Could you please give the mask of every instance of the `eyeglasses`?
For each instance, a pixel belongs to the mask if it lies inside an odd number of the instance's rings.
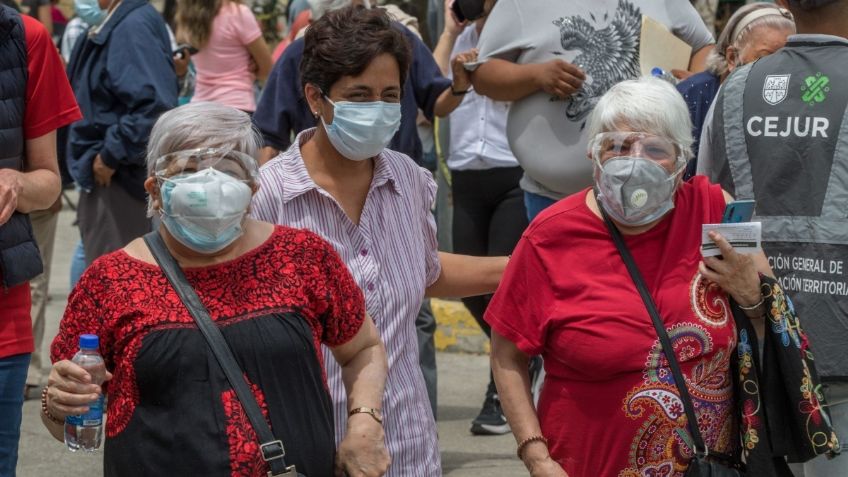
[[[258,174],[258,167],[255,159],[251,156],[242,152],[226,148],[201,148],[189,150],[179,151],[166,154],[155,160],[154,174],[159,178],[166,178],[181,174],[192,173],[211,168],[230,175],[239,180],[250,181],[255,180]]]
[[[605,132],[595,136],[589,144],[589,152],[594,160],[602,162],[612,158],[626,156],[647,158],[658,162],[667,161],[674,163],[686,161],[681,151],[683,149],[665,137],[646,133],[634,132]]]

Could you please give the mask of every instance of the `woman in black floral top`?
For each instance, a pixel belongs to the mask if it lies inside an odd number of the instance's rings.
[[[365,313],[363,295],[331,246],[310,231],[271,225],[245,218],[250,198],[257,188],[255,156],[258,142],[247,115],[229,107],[205,103],[193,103],[164,114],[153,129],[148,154],[149,178],[145,184],[151,199],[151,211],[162,215],[160,234],[228,342],[276,436],[285,444],[287,462],[309,477],[330,475],[338,468],[352,475],[381,476],[389,465],[380,423],[371,415],[355,412],[348,421],[348,438],[335,450],[330,398],[323,373],[321,343],[331,347],[344,370],[351,408],[380,407],[387,366],[385,352],[373,323]],[[94,262],[73,291],[52,348],[53,367],[42,420],[57,440],[63,437],[62,418],[81,413],[101,389],[87,382],[87,372],[70,362],[82,333],[100,336],[100,351],[112,376],[102,387],[108,398],[104,467],[105,475],[134,476],[164,475],[263,476],[269,471],[259,452],[259,443],[242,407],[200,331],[141,239]],[[208,217],[195,209],[210,209]]]

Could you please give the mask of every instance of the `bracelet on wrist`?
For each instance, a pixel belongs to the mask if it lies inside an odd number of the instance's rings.
[[[534,435],[523,440],[518,444],[516,452],[518,458],[523,461],[523,453],[527,445],[533,442],[542,442],[547,447],[548,441],[544,436],[540,435]]]
[[[464,90],[460,90],[460,91],[455,90],[453,85],[451,85],[450,90],[452,95],[455,96],[462,96],[468,93],[471,89],[470,87]]]
[[[753,311],[761,307],[764,303],[764,297],[760,296],[762,297],[760,299],[756,304],[748,306],[744,306],[738,303],[737,304],[740,309],[744,311]]]
[[[64,420],[57,418],[51,414],[47,408],[47,395],[49,386],[45,386],[42,390],[41,395],[41,410],[47,419],[54,423],[64,425]]]
[[[382,411],[380,409],[368,407],[356,407],[358,408],[351,409],[348,414],[348,418],[356,414],[367,414],[371,416],[376,422],[382,425],[383,421]]]

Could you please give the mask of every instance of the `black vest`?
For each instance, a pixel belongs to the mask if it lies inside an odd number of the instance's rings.
[[[27,59],[24,26],[19,14],[9,7],[0,4],[0,169],[7,168],[23,171],[25,139],[23,129],[27,79]],[[42,272],[42,264],[29,219],[27,215],[15,212],[9,220],[0,226],[0,283],[4,289],[26,282]]]
[[[714,153],[726,157],[727,176],[721,177],[721,184],[738,199],[756,199],[756,220],[762,223],[763,248],[779,281],[791,300],[810,339],[809,345],[815,355],[818,373],[826,380],[848,381],[848,353],[844,350],[848,339],[848,97],[846,65],[848,61],[848,39],[811,36],[790,38],[783,49],[733,73],[722,86],[723,101],[715,106],[724,132],[725,150]],[[795,330],[783,330],[788,344]]]

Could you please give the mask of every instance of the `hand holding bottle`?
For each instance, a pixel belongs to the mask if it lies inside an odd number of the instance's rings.
[[[102,387],[92,381],[92,376],[85,369],[69,360],[63,360],[55,363],[51,370],[48,380],[47,408],[54,417],[62,419],[70,415],[79,415],[88,411],[90,404],[98,399],[102,394]],[[105,381],[112,379],[112,374],[107,371]]]

